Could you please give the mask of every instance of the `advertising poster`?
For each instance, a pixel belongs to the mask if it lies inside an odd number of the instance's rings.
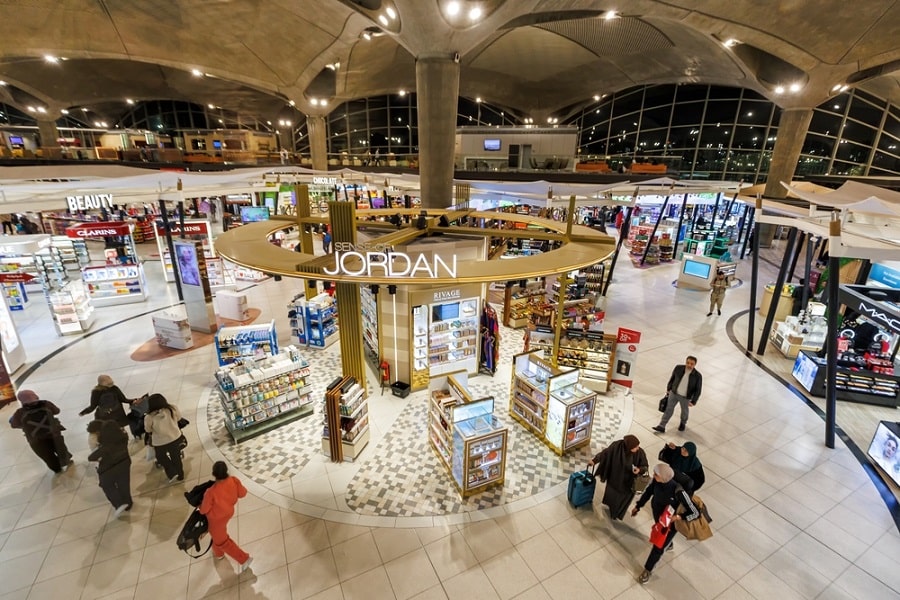
[[[633,385],[634,369],[641,338],[641,332],[619,327],[617,333],[615,358],[613,366],[612,385],[625,389],[627,391],[631,389]]]

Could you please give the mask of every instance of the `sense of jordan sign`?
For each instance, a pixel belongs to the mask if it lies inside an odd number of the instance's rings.
[[[358,248],[349,242],[334,242],[335,263],[333,268],[323,268],[324,273],[328,275],[367,276],[380,275],[388,277],[412,277],[438,278],[444,276],[457,278],[457,257],[453,255],[449,264],[442,258],[435,254],[430,259],[423,254],[415,258],[405,253],[393,251],[392,247],[374,246],[362,246]]]

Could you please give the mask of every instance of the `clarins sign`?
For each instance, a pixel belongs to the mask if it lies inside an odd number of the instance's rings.
[[[333,268],[323,268],[326,275],[371,276],[376,275],[390,277],[413,277],[436,278],[444,276],[457,278],[457,258],[453,255],[449,265],[442,257],[435,255],[431,257],[431,262],[424,254],[414,258],[404,253],[394,251],[389,247],[355,246],[348,242],[335,242],[335,263]]]
[[[95,209],[107,208],[112,210],[113,204],[113,194],[96,194],[94,195],[87,195],[67,196],[66,200],[69,210],[73,212]]]

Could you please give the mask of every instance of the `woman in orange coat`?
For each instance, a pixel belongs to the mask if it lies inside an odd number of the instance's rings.
[[[253,559],[235,543],[230,537],[227,530],[228,523],[234,513],[234,509],[238,499],[246,496],[247,490],[236,477],[229,476],[226,462],[218,461],[213,464],[212,474],[216,481],[205,493],[198,512],[207,516],[209,530],[213,543],[213,553],[216,559],[223,559],[226,554],[239,563],[241,572],[247,571]]]

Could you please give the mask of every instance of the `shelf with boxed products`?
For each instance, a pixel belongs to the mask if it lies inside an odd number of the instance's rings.
[[[94,308],[86,292],[83,282],[79,281],[72,281],[60,290],[48,293],[48,298],[55,325],[59,334],[64,335],[81,333],[88,330],[94,321]]]
[[[368,443],[370,439],[367,394],[363,386],[353,377],[336,378],[328,387],[324,402],[322,444],[323,452],[334,459],[332,452],[340,447],[340,460],[354,462]],[[340,432],[339,438],[332,438],[332,431]]]
[[[253,325],[238,327],[222,327],[217,332],[215,338],[217,353],[220,367],[248,358],[262,358],[268,355],[274,355],[278,354],[277,336],[275,330],[274,319],[269,324]]]

